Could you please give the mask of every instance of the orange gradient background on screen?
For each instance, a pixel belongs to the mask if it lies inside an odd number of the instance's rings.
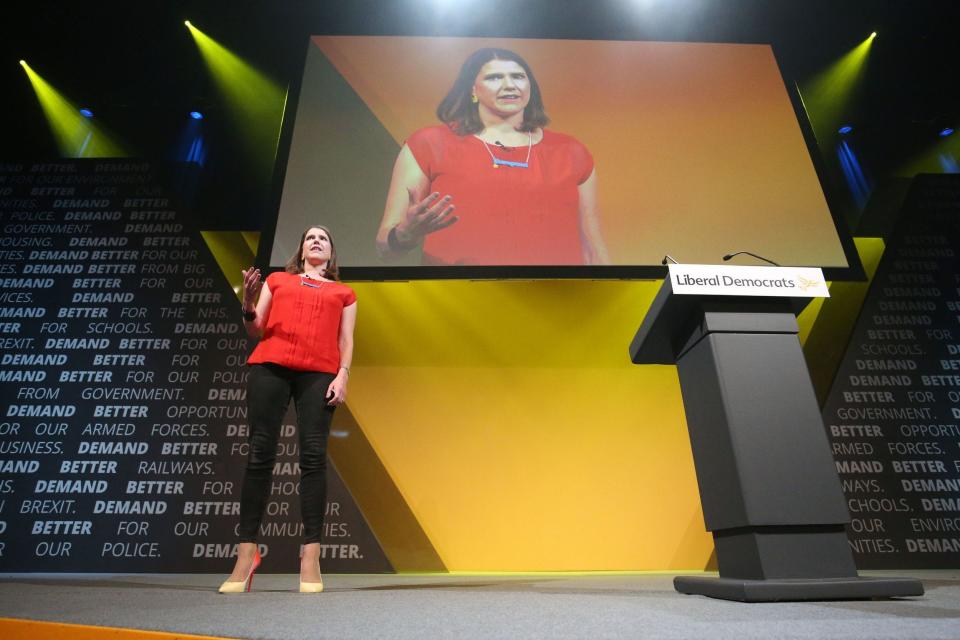
[[[438,123],[434,110],[452,84],[464,59],[478,48],[492,46],[514,50],[528,61],[541,88],[551,129],[575,136],[592,151],[596,163],[603,230],[614,264],[659,264],[665,252],[684,262],[718,263],[723,253],[748,249],[788,265],[847,266],[839,238],[771,48],[766,45],[462,38],[322,36],[311,39],[400,145],[415,130]]]

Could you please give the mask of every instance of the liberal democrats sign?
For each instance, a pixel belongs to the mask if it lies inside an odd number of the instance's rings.
[[[830,297],[821,269],[817,268],[758,266],[670,264],[669,277],[673,293],[680,295],[766,296],[785,297]]]

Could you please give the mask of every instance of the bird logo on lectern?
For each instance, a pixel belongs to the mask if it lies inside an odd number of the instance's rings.
[[[810,280],[801,276],[798,276],[799,283],[799,287],[801,291],[806,292],[808,289],[818,287],[822,285],[822,281],[816,280]]]

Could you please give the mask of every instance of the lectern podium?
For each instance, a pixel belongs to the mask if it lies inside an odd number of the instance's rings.
[[[863,598],[923,595],[922,583],[914,579],[859,578],[844,528],[850,519],[799,340],[796,316],[815,295],[828,295],[819,269],[698,265],[673,265],[629,349],[635,364],[676,364],[682,393],[706,527],[713,534],[720,577],[677,577],[673,584],[679,592],[747,602]]]

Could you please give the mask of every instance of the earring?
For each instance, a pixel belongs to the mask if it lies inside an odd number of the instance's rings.
[[[471,102],[475,104],[477,104],[479,101],[477,96],[475,95],[477,94],[472,94],[471,98]]]

